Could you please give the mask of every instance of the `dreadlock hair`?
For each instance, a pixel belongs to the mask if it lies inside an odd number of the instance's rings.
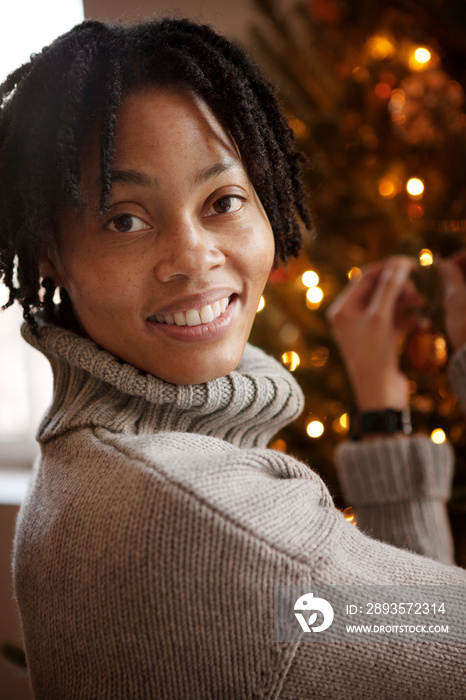
[[[47,279],[44,292],[40,292],[39,258],[43,246],[56,240],[59,216],[65,206],[72,205],[77,211],[84,200],[80,188],[80,151],[83,137],[90,128],[98,127],[100,138],[101,185],[100,211],[106,213],[111,192],[111,174],[114,156],[117,111],[123,97],[131,92],[153,88],[186,90],[202,99],[237,145],[246,170],[267,214],[274,233],[277,259],[285,260],[300,253],[301,237],[297,214],[308,229],[311,225],[300,176],[302,156],[296,152],[294,135],[281,111],[272,86],[238,47],[206,26],[183,19],[163,19],[130,26],[85,21],[57,39],[27,63],[9,75],[0,88],[0,277],[10,292],[5,309],[16,300],[22,305],[25,320],[35,328],[34,314],[41,306],[52,312],[54,288]],[[61,290],[61,311],[70,305],[65,290]]]

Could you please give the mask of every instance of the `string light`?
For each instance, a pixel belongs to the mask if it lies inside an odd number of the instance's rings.
[[[270,446],[270,448],[281,452],[286,452],[286,448],[287,448],[286,442],[282,439],[279,438],[274,441]]]
[[[379,180],[378,186],[378,190],[380,195],[385,198],[390,199],[396,196],[396,189],[394,184],[391,179],[387,178],[382,178],[384,179]]]
[[[257,312],[260,312],[265,306],[265,299],[262,295],[260,298],[260,300],[257,308]]]
[[[389,173],[379,180],[378,184],[378,188],[379,194],[383,197],[387,199],[391,199],[402,190],[403,184],[399,177],[395,174]]]
[[[308,289],[306,296],[307,300],[310,304],[318,306],[321,302],[324,296],[323,292],[321,288],[317,286]]]
[[[387,99],[390,97],[392,90],[391,86],[387,83],[381,82],[376,85],[374,89],[375,93],[378,98],[382,100]]]
[[[414,198],[418,198],[422,197],[424,190],[424,185],[422,181],[418,178],[410,178],[406,184],[406,189],[409,195]]]
[[[311,420],[306,427],[306,431],[310,438],[319,438],[324,432],[324,426],[322,422],[318,420]]]
[[[356,527],[357,523],[357,519],[353,508],[351,506],[346,508],[342,511],[342,512],[346,520]]]
[[[445,433],[442,429],[438,428],[434,430],[433,430],[430,437],[433,442],[437,444],[441,444],[445,442],[446,440],[446,435]]]
[[[319,276],[316,272],[312,270],[308,270],[303,273],[302,278],[303,285],[309,288],[318,286],[319,280]]]
[[[409,59],[409,66],[412,70],[419,71],[425,70],[432,58],[432,52],[425,47],[417,47],[412,53]]]
[[[348,270],[347,275],[348,279],[352,281],[357,281],[362,277],[362,273],[359,267],[352,267]]]
[[[435,358],[438,363],[445,363],[447,359],[447,344],[444,336],[440,333],[433,338],[434,352]]]
[[[288,116],[288,121],[297,139],[303,139],[307,138],[309,134],[309,130],[307,126],[303,121],[298,118],[294,116]]]
[[[292,372],[296,370],[300,363],[300,358],[297,353],[293,351],[289,351],[284,353],[281,358],[284,365]]]
[[[433,264],[433,256],[432,251],[426,248],[425,248],[420,251],[419,257],[419,261],[421,266],[429,266]]]
[[[391,110],[401,110],[404,105],[406,101],[406,95],[404,90],[398,88],[393,90],[391,94],[390,107]]]
[[[295,324],[291,323],[287,323],[282,326],[279,332],[279,336],[281,341],[286,345],[295,343],[298,339],[300,335],[299,328]]]
[[[336,433],[340,434],[344,434],[348,432],[349,428],[349,418],[348,413],[343,413],[340,417],[335,419],[332,424],[333,429]]]
[[[370,38],[367,45],[369,51],[372,57],[376,60],[382,60],[389,57],[393,55],[395,48],[393,44],[388,37],[384,36],[377,35]]]

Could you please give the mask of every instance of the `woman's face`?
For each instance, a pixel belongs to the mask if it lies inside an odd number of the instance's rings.
[[[124,99],[118,113],[112,195],[108,215],[96,216],[100,195],[98,147],[89,142],[83,153],[81,187],[88,201],[79,214],[67,213],[61,221],[58,244],[42,258],[41,275],[50,277],[69,294],[76,317],[84,332],[103,348],[140,369],[176,384],[196,384],[226,375],[236,367],[242,355],[274,257],[274,241],[270,223],[250,181],[236,149],[205,104],[187,93],[156,91],[134,93]]]

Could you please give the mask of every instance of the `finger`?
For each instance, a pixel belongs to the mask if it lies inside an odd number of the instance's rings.
[[[450,260],[446,260],[439,264],[439,271],[441,276],[444,292],[444,296],[447,297],[465,288],[465,281],[463,273],[458,264]]]
[[[451,261],[455,263],[459,266],[462,271],[466,279],[466,249],[463,249],[450,257],[448,261]]]
[[[426,298],[419,291],[411,278],[408,278],[406,284],[399,297],[397,304],[401,307],[414,307],[419,308],[425,306],[427,302]]]
[[[376,261],[363,269],[361,278],[356,281],[350,281],[327,310],[327,318],[330,320],[344,308],[356,308],[365,307],[368,299],[372,296],[372,292],[376,283],[378,276],[385,265],[385,261]]]
[[[406,287],[409,276],[415,264],[413,260],[409,258],[397,258],[389,261],[379,278],[368,307],[368,311],[372,313],[381,311],[389,316],[393,316],[395,306],[401,294]]]

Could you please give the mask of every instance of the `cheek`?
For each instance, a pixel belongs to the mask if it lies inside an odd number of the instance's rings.
[[[129,310],[134,302],[139,299],[141,275],[130,267],[118,265],[110,261],[83,260],[78,258],[68,271],[66,288],[68,292],[75,311],[82,320],[91,316],[97,317],[103,314],[108,316],[121,315],[125,309]]]
[[[252,276],[256,279],[258,284],[264,286],[267,280],[275,258],[275,243],[272,230],[268,220],[255,228],[251,236],[251,243],[248,257]]]

